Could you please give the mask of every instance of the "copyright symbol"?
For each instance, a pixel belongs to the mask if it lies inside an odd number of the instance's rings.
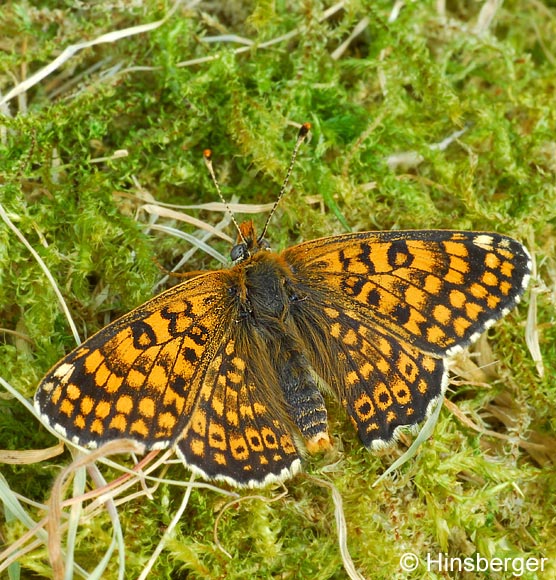
[[[415,570],[419,564],[419,559],[414,553],[408,552],[403,554],[400,558],[400,565],[403,571],[407,572],[411,572]]]

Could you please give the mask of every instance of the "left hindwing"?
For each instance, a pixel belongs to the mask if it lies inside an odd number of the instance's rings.
[[[292,420],[288,418],[285,405],[274,370],[270,364],[272,346],[254,341],[249,342],[250,337],[242,336],[242,327],[237,320],[228,325],[228,331],[207,368],[197,399],[197,404],[189,416],[178,441],[177,448],[185,463],[202,474],[206,478],[224,480],[235,485],[255,487],[293,475],[299,469],[300,459],[292,434]]]

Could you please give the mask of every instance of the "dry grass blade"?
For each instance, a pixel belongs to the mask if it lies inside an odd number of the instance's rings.
[[[65,48],[60,55],[46,66],[38,71],[34,74],[11,89],[7,94],[0,98],[0,107],[16,97],[27,91],[59,68],[78,52],[82,50],[99,44],[116,42],[122,39],[133,35],[142,34],[156,29],[164,24],[175,12],[182,2],[182,0],[177,0],[164,18],[158,21],[147,24],[130,27],[122,30],[109,32],[89,41],[78,43]],[[194,0],[187,5],[187,8],[191,8],[200,2],[200,0]]]
[[[334,484],[325,480],[311,476],[310,479],[315,483],[330,490],[332,499],[334,504],[334,513],[338,538],[338,543],[343,564],[345,570],[351,580],[365,580],[364,576],[359,573],[355,567],[347,546],[347,528],[345,516],[343,508],[343,502],[341,494]]]

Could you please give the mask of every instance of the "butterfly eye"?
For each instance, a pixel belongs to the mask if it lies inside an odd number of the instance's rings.
[[[249,257],[249,252],[246,243],[240,243],[232,247],[230,254],[231,259],[234,263],[245,260]]]
[[[265,239],[263,238],[259,238],[257,242],[259,249],[267,251],[271,251],[270,243]]]

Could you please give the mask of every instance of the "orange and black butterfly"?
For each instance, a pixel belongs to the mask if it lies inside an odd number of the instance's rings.
[[[530,279],[531,259],[524,245],[501,234],[464,231],[422,230],[351,233],[302,243],[279,253],[272,252],[264,236],[257,237],[251,221],[240,225],[238,244],[231,250],[232,268],[204,273],[167,290],[99,331],[54,366],[39,385],[34,402],[44,421],[75,443],[93,448],[110,440],[129,438],[142,443],[147,450],[174,447],[187,466],[207,479],[224,480],[234,485],[256,487],[291,476],[299,469],[303,446],[311,452],[330,447],[324,391],[332,392],[344,407],[365,446],[376,449],[395,440],[400,429],[416,425],[425,418],[432,404],[447,386],[446,358],[464,348],[517,304]],[[309,124],[303,125],[296,149],[309,131]]]

